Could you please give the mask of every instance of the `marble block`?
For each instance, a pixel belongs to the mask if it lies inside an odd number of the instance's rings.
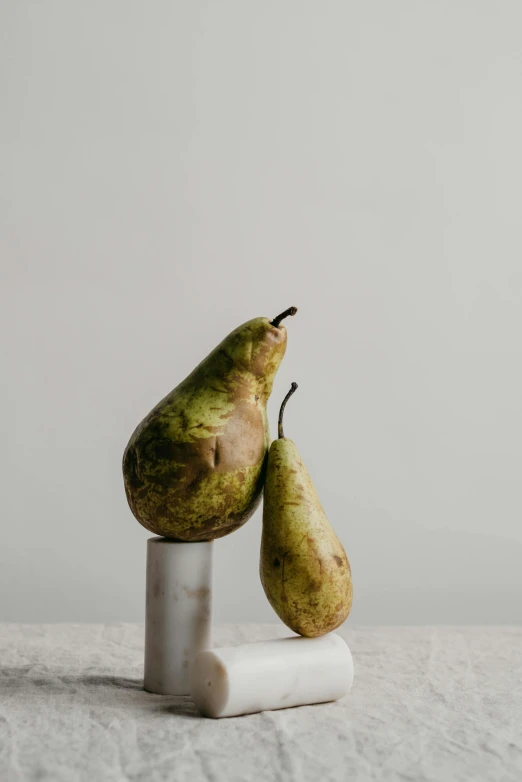
[[[212,647],[212,586],[213,542],[178,542],[159,537],[152,537],[147,542],[146,601],[144,686],[148,692],[169,695],[187,695],[190,691],[190,669],[196,653]]]
[[[338,635],[331,633],[317,638],[292,637],[252,643],[204,651],[197,655],[192,666],[191,683],[191,696],[199,711],[205,716],[217,718],[235,716],[263,711],[338,700],[349,692],[353,682],[354,672],[352,656],[346,642]]]

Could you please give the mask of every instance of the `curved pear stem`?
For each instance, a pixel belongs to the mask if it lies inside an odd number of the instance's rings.
[[[298,388],[298,384],[292,381],[291,387],[289,391],[285,397],[282,403],[279,414],[278,423],[278,439],[284,439],[283,426],[283,416],[284,410],[289,399]]]
[[[291,307],[286,310],[280,314],[269,323],[273,326],[278,328],[282,320],[289,316],[294,316],[298,311],[297,307]]]

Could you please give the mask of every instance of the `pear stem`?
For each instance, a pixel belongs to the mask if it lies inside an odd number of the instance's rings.
[[[280,314],[269,323],[273,326],[278,328],[282,320],[289,316],[293,316],[298,312],[297,307],[291,307],[286,310]]]
[[[284,439],[283,426],[283,416],[284,410],[289,399],[296,390],[297,390],[298,386],[297,382],[292,382],[291,387],[289,391],[285,397],[282,403],[279,414],[278,423],[278,439]]]

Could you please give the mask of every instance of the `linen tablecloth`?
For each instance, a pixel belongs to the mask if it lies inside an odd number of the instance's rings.
[[[345,627],[341,632],[350,645],[355,663],[355,680],[351,695],[336,703],[303,707],[217,721],[199,717],[189,698],[150,695],[142,690],[143,626],[126,624],[102,625],[0,625],[0,781],[38,780],[42,782],[95,782],[102,780],[215,782],[286,781],[414,780],[522,782],[522,627]],[[215,645],[226,645],[290,634],[280,625],[219,626],[215,631]]]

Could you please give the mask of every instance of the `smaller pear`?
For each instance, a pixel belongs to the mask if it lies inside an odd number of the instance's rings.
[[[343,623],[349,614],[352,603],[352,583],[350,566],[344,549],[327,519],[311,479],[295,445],[283,432],[283,414],[287,401],[297,388],[297,384],[293,383],[282,404],[279,416],[278,439],[272,443],[269,451],[264,496],[263,525],[260,564],[260,577],[267,598],[280,619],[293,631],[306,637],[316,637],[332,631]]]

